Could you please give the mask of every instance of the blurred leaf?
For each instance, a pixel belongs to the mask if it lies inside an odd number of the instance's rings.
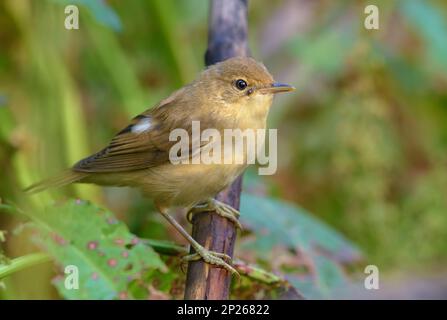
[[[114,89],[122,100],[122,109],[127,112],[129,116],[134,116],[142,111],[147,102],[147,98],[145,92],[139,82],[132,63],[120,44],[116,36],[109,30],[90,24],[87,33],[89,37],[90,43],[93,49],[92,53],[95,57],[96,63],[102,67],[101,72],[104,72],[107,76]]]
[[[9,107],[7,106],[1,106],[0,109],[0,117],[1,121],[0,132],[0,138],[5,140],[6,142],[8,139],[8,137],[15,125],[15,122],[11,111]]]
[[[325,296],[329,296],[333,290],[338,288],[346,284],[346,280],[344,275],[339,265],[324,256],[319,255],[314,258],[315,268],[317,280],[317,286]]]
[[[243,222],[255,231],[258,235],[256,241],[258,245],[265,249],[269,247],[269,249],[278,244],[283,244],[293,249],[298,249],[304,252],[308,252],[318,248],[323,250],[338,257],[355,259],[359,257],[360,253],[359,249],[340,234],[311,215],[303,209],[288,203],[281,201],[244,193],[241,200],[241,218]]]
[[[344,28],[338,30],[332,30],[324,31],[316,37],[313,35],[312,40],[306,37],[304,38],[296,38],[291,41],[288,46],[294,55],[299,57],[299,63],[317,73],[321,72],[326,75],[335,75],[340,72],[356,40],[356,35],[352,29]],[[330,51],[330,57],[327,56]]]
[[[128,294],[127,287],[130,281],[140,277],[143,270],[150,269],[164,270],[165,266],[157,254],[149,247],[145,245],[129,232],[126,226],[120,222],[109,212],[88,203],[77,200],[49,207],[43,212],[29,215],[35,222],[41,234],[35,237],[35,241],[47,250],[63,268],[69,265],[77,265],[79,272],[79,290],[66,290],[63,279],[56,280],[55,284],[62,296],[71,299],[109,299],[132,296]]]
[[[163,39],[166,43],[172,62],[175,66],[178,74],[178,78],[182,81],[178,84],[184,84],[192,80],[190,75],[197,71],[192,65],[195,62],[190,46],[184,46],[183,50],[179,50],[179,44],[183,43],[184,30],[177,25],[179,18],[181,14],[178,9],[176,1],[168,0],[162,1],[151,1],[150,3],[158,23],[159,31],[163,35]],[[188,60],[188,64],[184,62]]]
[[[288,276],[287,279],[294,287],[298,288],[300,293],[307,299],[323,299],[324,297],[322,293],[319,289],[317,285],[316,287],[315,281],[311,275],[291,275],[293,276]]]
[[[371,41],[372,45],[371,49],[371,56],[377,60],[382,58],[386,62],[388,70],[390,70],[397,84],[401,85],[403,88],[408,90],[408,92],[414,93],[422,89],[426,89],[428,83],[420,81],[422,80],[424,75],[422,70],[420,70],[420,65],[415,65],[411,63],[405,59],[401,56],[395,54],[388,48],[380,43],[376,41]]]
[[[400,5],[409,23],[414,25],[416,27],[416,31],[420,33],[425,41],[427,54],[427,61],[431,66],[433,71],[440,67],[445,71],[447,71],[447,62],[446,58],[447,54],[447,29],[446,16],[443,16],[441,9],[431,5],[428,1],[412,0],[407,0],[405,1],[400,1]]]
[[[313,255],[314,270],[314,274],[296,275],[287,276],[287,280],[294,286],[308,299],[332,299],[337,298],[334,294],[337,290],[346,286],[348,281],[339,265],[333,261],[321,255]]]
[[[103,0],[63,0],[59,1],[67,5],[69,4],[76,5],[81,5],[88,9],[97,22],[103,25],[116,31],[122,31],[122,24],[120,19],[116,12]]]
[[[10,261],[9,259],[4,253],[2,242],[5,242],[6,240],[6,231],[2,230],[0,230],[0,279],[2,278],[2,274],[6,265],[10,263]]]
[[[8,101],[7,96],[1,93],[0,94],[0,107],[5,107]]]

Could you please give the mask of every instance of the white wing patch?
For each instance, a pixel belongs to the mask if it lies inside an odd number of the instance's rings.
[[[145,118],[141,120],[136,124],[132,126],[132,132],[135,133],[139,134],[149,130],[151,126],[151,123],[150,118]]]

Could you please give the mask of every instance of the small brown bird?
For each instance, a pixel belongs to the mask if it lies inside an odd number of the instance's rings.
[[[233,182],[247,167],[246,163],[229,163],[195,164],[193,160],[188,163],[173,164],[170,160],[170,150],[178,142],[169,140],[170,133],[175,129],[184,129],[190,137],[188,159],[198,158],[212,142],[194,144],[192,134],[192,121],[199,121],[201,130],[214,129],[221,133],[226,129],[265,129],[266,119],[275,93],[293,91],[292,86],[275,82],[265,66],[248,57],[235,57],[208,67],[200,74],[196,80],[175,92],[152,108],[135,117],[128,126],[117,134],[106,148],[78,162],[70,169],[58,176],[33,185],[25,190],[30,193],[38,192],[50,187],[58,187],[73,183],[91,183],[109,186],[128,186],[138,188],[147,196],[153,199],[160,212],[188,241],[197,253],[184,257],[186,261],[201,259],[210,264],[224,268],[233,273],[235,269],[231,266],[230,257],[222,253],[209,251],[197,242],[168,214],[167,208],[178,206],[189,208],[188,217],[193,213],[213,211],[232,221],[239,227],[239,212],[230,206],[215,200],[214,196]],[[246,152],[239,156],[246,158]]]

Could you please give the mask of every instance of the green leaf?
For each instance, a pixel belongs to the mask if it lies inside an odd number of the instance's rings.
[[[339,265],[327,258],[323,256],[319,255],[319,256],[314,257],[315,268],[317,280],[317,285],[324,296],[329,298],[334,290],[343,286],[346,284],[346,279]]]
[[[313,299],[330,298],[334,290],[346,284],[347,280],[343,273],[340,265],[330,258],[341,261],[352,261],[360,258],[360,250],[343,236],[303,209],[295,205],[286,202],[244,193],[241,199],[241,218],[244,224],[253,230],[257,235],[256,239],[250,244],[252,248],[264,253],[271,250],[274,246],[281,244],[293,249],[297,249],[303,254],[307,255],[312,263],[311,272],[299,275],[293,274],[286,277],[306,298]]]
[[[64,277],[55,280],[55,284],[62,296],[69,299],[108,299],[133,297],[128,290],[128,285],[132,280],[140,278],[143,271],[154,269],[164,271],[166,267],[156,252],[129,232],[124,223],[118,221],[110,212],[83,201],[77,200],[49,207],[43,212],[30,215],[40,232],[35,241],[43,247],[64,268],[69,265],[77,266],[79,273],[79,289],[67,290],[64,285]]]
[[[325,297],[318,286],[316,285],[315,280],[311,275],[305,274],[307,275],[296,275],[288,276],[287,279],[295,288],[298,288],[300,293],[307,299],[324,299]]]
[[[328,226],[318,219],[312,216],[305,210],[294,205],[281,201],[244,193],[241,200],[241,218],[244,224],[250,227],[259,235],[256,240],[256,245],[264,250],[270,250],[274,245],[283,244],[293,249],[298,249],[304,252],[309,252],[316,249],[320,249],[341,259],[355,259],[359,257],[360,253],[359,249],[342,235]]]

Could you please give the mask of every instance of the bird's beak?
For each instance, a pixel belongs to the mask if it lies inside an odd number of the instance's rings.
[[[259,91],[263,93],[270,93],[274,94],[284,92],[288,92],[293,91],[296,89],[294,87],[288,84],[283,83],[279,83],[275,82],[268,86],[261,88],[259,88]]]

